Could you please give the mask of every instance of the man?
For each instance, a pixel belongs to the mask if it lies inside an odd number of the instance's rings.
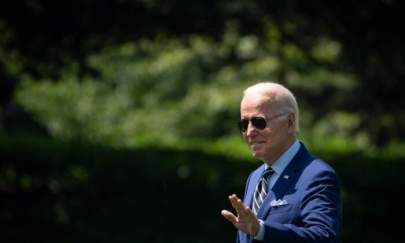
[[[262,165],[250,174],[247,182],[243,201],[234,194],[229,196],[229,200],[237,214],[224,210],[220,213],[238,229],[237,243],[267,242],[271,243],[282,242],[290,243],[297,242],[338,242],[340,237],[340,192],[338,180],[335,171],[323,161],[310,155],[302,143],[295,138],[299,129],[298,114],[298,107],[295,97],[288,89],[277,83],[266,82],[254,85],[245,90],[240,109],[241,117],[239,124],[242,134],[254,157],[263,161]]]

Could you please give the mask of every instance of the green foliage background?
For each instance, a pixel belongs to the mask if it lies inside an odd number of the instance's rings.
[[[186,143],[190,140],[210,141],[238,136],[235,123],[238,118],[239,106],[242,91],[249,85],[257,81],[276,80],[282,75],[282,82],[297,91],[302,110],[303,131],[321,136],[351,136],[358,146],[369,145],[369,139],[363,131],[353,132],[360,120],[358,114],[347,112],[339,107],[346,105],[344,96],[356,87],[357,80],[350,73],[330,68],[326,64],[338,65],[340,50],[339,44],[331,40],[322,39],[313,46],[309,57],[297,46],[291,43],[281,43],[273,29],[263,41],[252,35],[241,36],[235,27],[231,25],[220,40],[216,41],[204,36],[192,36],[183,40],[166,37],[146,39],[107,48],[87,58],[86,63],[100,74],[96,77],[86,75],[80,78],[74,63],[63,69],[59,82],[47,79],[36,81],[29,77],[24,79],[16,93],[16,101],[31,113],[54,136],[63,140],[80,139],[99,144],[129,147],[144,144],[169,144]],[[310,99],[316,95],[319,99],[326,98],[322,105],[313,106],[319,101]],[[317,120],[320,112],[324,112],[320,121]],[[335,111],[325,107],[336,107]],[[317,60],[318,64],[312,63],[312,59]]]
[[[239,118],[239,104],[243,90],[255,82],[268,80],[283,83],[294,92],[299,103],[301,130],[298,136],[314,154],[329,162],[337,171],[342,183],[343,217],[343,242],[403,242],[400,225],[396,223],[405,201],[402,191],[404,186],[405,128],[403,89],[405,58],[403,51],[405,30],[392,27],[403,22],[405,7],[401,1],[372,1],[365,3],[350,1],[259,1],[242,0],[222,1],[200,0],[191,1],[129,0],[47,1],[15,0],[0,8],[0,220],[2,242],[233,242],[236,230],[219,215],[221,209],[230,207],[226,196],[232,193],[242,194],[247,175],[258,165],[251,157],[238,132],[236,122]]]

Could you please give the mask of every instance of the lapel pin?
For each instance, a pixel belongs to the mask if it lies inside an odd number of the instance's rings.
[[[285,179],[289,179],[289,175],[284,175],[283,179],[284,178]]]

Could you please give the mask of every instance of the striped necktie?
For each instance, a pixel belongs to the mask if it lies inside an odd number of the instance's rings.
[[[263,173],[259,182],[256,187],[254,195],[253,205],[252,206],[253,211],[257,216],[257,213],[261,205],[265,199],[267,195],[268,185],[267,179],[268,181],[268,179],[274,172],[271,167],[268,167]]]

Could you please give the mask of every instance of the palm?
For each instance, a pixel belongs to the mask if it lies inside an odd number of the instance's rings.
[[[232,223],[233,223],[235,227],[244,232],[251,235],[256,235],[259,228],[259,222],[256,216],[252,211],[251,209],[245,206],[239,198],[235,195],[230,195],[229,199],[233,207],[237,213],[237,217],[233,213],[223,209],[222,214],[223,216]]]

